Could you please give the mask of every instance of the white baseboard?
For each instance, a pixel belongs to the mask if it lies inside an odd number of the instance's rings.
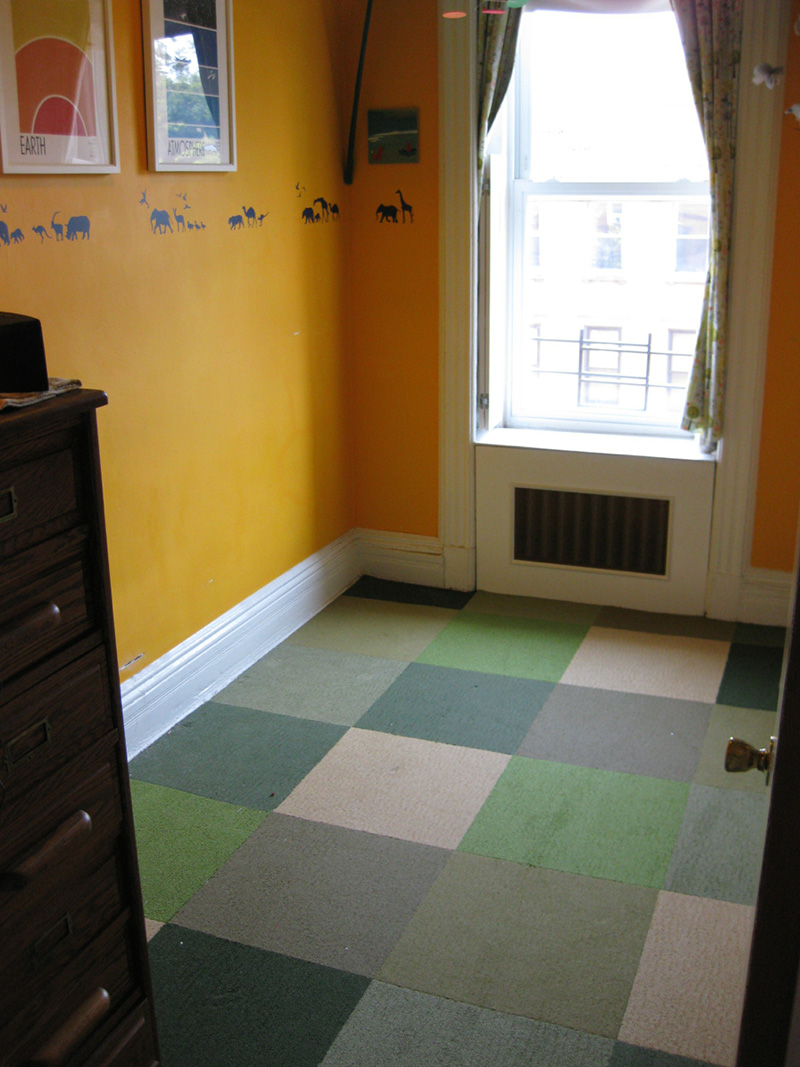
[[[315,615],[360,576],[355,531],[350,531],[239,604],[122,684],[121,688],[128,757],[132,758],[201,704],[211,699],[241,673]]]
[[[793,603],[794,575],[785,572],[751,568],[742,576],[713,572],[709,575],[706,612],[709,617],[755,624],[788,626]]]
[[[357,538],[358,555],[360,573],[384,579],[441,588],[445,586],[444,554],[441,542],[436,538],[414,535],[390,533],[362,528],[354,531]]]

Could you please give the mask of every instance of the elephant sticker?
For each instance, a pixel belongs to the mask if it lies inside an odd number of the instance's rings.
[[[386,221],[396,223],[398,222],[398,208],[393,205],[389,205],[379,204],[376,213],[376,217],[380,223]]]
[[[151,227],[153,233],[166,233],[167,228],[171,234],[173,231],[168,211],[154,208],[150,217]]]

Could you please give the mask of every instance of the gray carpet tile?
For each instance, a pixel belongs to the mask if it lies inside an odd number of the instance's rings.
[[[328,1051],[320,1067],[473,1067],[606,1067],[613,1045],[609,1039],[387,985],[377,981],[372,983]]]
[[[375,975],[446,863],[448,850],[303,820],[273,813],[174,918],[176,923],[235,941],[364,975]]]
[[[710,704],[560,684],[554,689],[517,750],[519,755],[591,767],[683,781],[692,781],[710,719]]]
[[[403,672],[405,664],[398,661],[298,646],[281,645],[257,662],[217,695],[216,702],[345,726],[351,726]]]

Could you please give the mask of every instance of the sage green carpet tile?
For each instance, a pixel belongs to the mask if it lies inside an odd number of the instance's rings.
[[[416,658],[419,663],[554,682],[559,680],[587,634],[587,627],[579,624],[463,611],[452,619],[436,638]]]
[[[342,736],[345,727],[211,702],[197,709],[132,761],[129,769],[133,778],[166,785],[212,798],[262,810],[269,810],[277,806]]]
[[[283,814],[446,848],[455,848],[508,763],[507,755],[352,728],[300,783],[278,809]]]
[[[729,642],[733,640],[736,629],[736,623],[695,616],[657,613],[606,606],[599,609],[596,621],[597,626],[615,629],[724,641]]]
[[[695,772],[710,718],[710,705],[696,702],[560,684],[555,686],[517,751],[518,755],[654,777],[691,781]]]
[[[359,728],[513,754],[553,689],[552,683],[467,671],[460,671],[423,664],[410,664],[400,676],[358,721]]]
[[[605,1067],[613,1045],[609,1039],[392,986],[377,981],[372,983],[333,1043],[321,1067],[493,1067]]]
[[[552,621],[574,623],[587,628],[594,624],[601,608],[595,605],[557,601],[543,598],[527,597],[477,591],[465,607],[464,611]]]
[[[304,647],[281,645],[257,662],[217,695],[215,702],[348,726],[352,725],[396,679],[406,667],[402,662]]]
[[[177,915],[174,922],[232,940],[364,975],[375,975],[451,854],[447,850],[298,819],[273,813]]]
[[[131,786],[134,819],[145,915],[151,919],[168,922],[179,909],[237,849],[266,817],[265,812],[248,809],[159,785],[133,780]]]
[[[688,784],[519,757],[514,756],[461,842],[458,850],[514,861],[518,863],[661,889],[672,856],[689,790]]]
[[[664,885],[666,889],[679,893],[708,897],[743,904],[755,904],[759,878],[768,807],[768,794],[759,795],[704,786],[692,785],[681,827]]]
[[[171,925],[163,928],[149,944],[157,1023],[164,1067],[316,1067],[369,984],[368,979]]]
[[[712,704],[716,701],[730,647],[729,642],[674,635],[632,631],[595,626],[591,629],[560,680],[566,684],[578,685],[657,696],[663,696]]]
[[[455,610],[426,605],[411,604],[360,598],[353,596],[341,596],[287,639],[289,644],[412,662],[457,614]]]
[[[768,710],[777,710],[784,648],[765,645],[750,645],[733,643],[716,699],[717,703]]]
[[[733,1067],[745,985],[750,940],[752,935],[753,908],[737,904],[664,892],[659,897],[618,1039],[629,1044],[645,1046],[725,1067]]]
[[[616,1038],[634,980],[656,900],[655,890],[525,867],[520,864],[455,852],[382,968],[379,980],[452,1000],[519,1015],[597,1035]]]
[[[466,606],[474,595],[472,592],[461,592],[457,590],[443,589],[405,583],[363,576],[346,591],[344,595],[368,599],[375,599],[410,604],[418,604],[458,610]]]
[[[699,759],[694,779],[697,784],[753,793],[762,796],[766,791],[764,775],[753,771],[746,773],[729,773],[724,770],[724,755],[728,739],[732,737],[742,738],[759,748],[768,747],[771,736],[777,734],[777,712],[755,709],[716,705],[712,709],[708,728]]]

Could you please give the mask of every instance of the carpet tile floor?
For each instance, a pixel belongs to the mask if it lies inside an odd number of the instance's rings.
[[[775,732],[784,635],[781,629],[492,594],[463,594],[365,578],[131,762],[132,792],[163,1067],[732,1067],[769,798],[761,774],[727,775],[721,767],[726,739],[734,733],[760,746]]]

